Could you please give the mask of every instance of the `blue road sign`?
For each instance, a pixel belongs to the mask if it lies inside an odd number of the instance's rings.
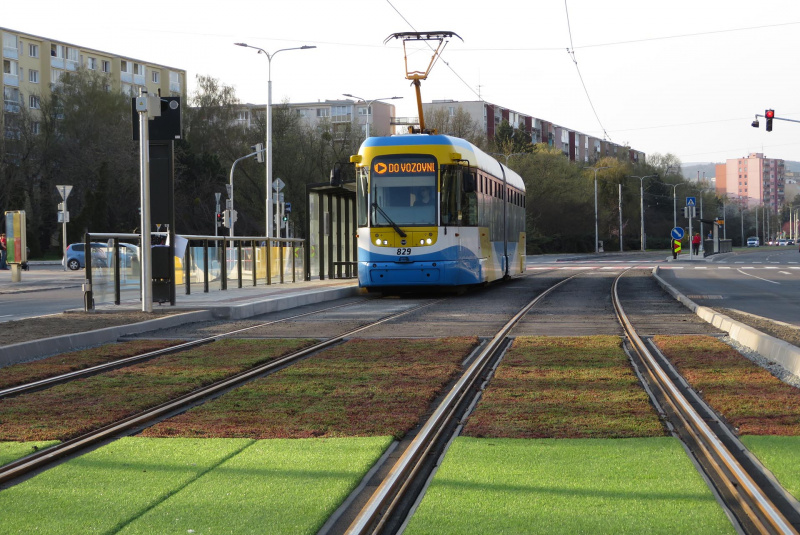
[[[671,230],[671,237],[676,240],[681,240],[684,236],[684,229],[680,227],[676,227]]]
[[[686,200],[686,206],[690,206],[691,207],[696,206],[696,198],[694,197],[687,197]]]

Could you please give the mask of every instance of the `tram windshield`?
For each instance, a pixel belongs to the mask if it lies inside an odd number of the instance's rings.
[[[372,226],[435,226],[437,222],[436,212],[437,198],[436,162],[432,157],[420,156],[398,156],[375,159],[372,163],[370,177],[370,222]]]

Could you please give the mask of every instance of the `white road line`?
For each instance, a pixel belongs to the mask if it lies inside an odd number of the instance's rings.
[[[738,271],[743,274],[760,280],[774,284],[780,285],[780,283],[775,281],[771,281],[757,276],[746,273],[742,270],[740,269],[736,271]]]
[[[778,273],[787,275],[791,275],[791,273],[789,272],[783,271],[779,271]]]

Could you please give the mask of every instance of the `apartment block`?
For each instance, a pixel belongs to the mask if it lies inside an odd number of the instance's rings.
[[[0,27],[2,38],[2,70],[3,106],[0,118],[4,119],[6,115],[19,113],[23,107],[32,110],[39,110],[42,98],[50,94],[52,88],[59,83],[64,74],[82,68],[107,74],[110,81],[109,91],[119,91],[134,96],[139,94],[139,88],[146,88],[149,93],[159,93],[163,96],[186,96],[186,71],[142,60]],[[8,122],[4,121],[6,125],[6,135],[9,135]]]
[[[482,129],[488,140],[492,140],[501,122],[505,120],[514,128],[522,127],[531,138],[533,143],[544,143],[561,150],[570,160],[585,163],[592,163],[605,156],[625,157],[634,162],[644,161],[645,153],[604,140],[599,139],[555,123],[518,112],[489,102],[481,101],[434,100],[430,103],[423,103],[423,111],[426,115],[439,110],[444,110],[453,117],[460,108],[467,113]]]
[[[395,113],[395,105],[379,101],[368,102],[345,99],[303,103],[288,103],[289,108],[297,113],[305,126],[315,128],[323,124],[330,124],[334,137],[339,138],[345,128],[352,125],[358,125],[362,136],[366,136],[369,129],[369,136],[387,136],[395,133],[395,128],[392,123]],[[265,114],[265,104],[248,104],[241,105],[237,113],[237,123],[247,127],[254,126],[256,116]]]
[[[784,160],[765,158],[764,153],[750,153],[747,157],[726,160],[726,164],[717,164],[716,169],[716,190],[717,194],[746,199],[751,206],[759,205],[767,205],[777,212],[785,201],[785,189],[786,173]]]

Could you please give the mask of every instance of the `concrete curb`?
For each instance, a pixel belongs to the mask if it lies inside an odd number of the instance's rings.
[[[267,297],[260,301],[235,305],[221,305],[217,306],[197,305],[204,310],[191,311],[131,324],[25,342],[0,347],[0,366],[28,361],[47,356],[117,341],[120,337],[197,322],[219,319],[239,320],[262,314],[294,308],[301,306],[359,295],[364,291],[356,286],[351,287],[306,291],[288,295]]]
[[[732,339],[769,359],[778,363],[791,373],[800,377],[800,348],[741,323],[725,315],[695,303],[661,278],[658,273],[660,267],[656,266],[653,271],[653,275],[660,286],[702,319],[716,327],[727,332]]]
[[[178,313],[172,316],[85,332],[52,337],[0,347],[0,366],[9,365],[41,358],[46,356],[117,341],[120,337],[164,328],[168,328],[195,322],[205,321],[213,319],[211,312],[206,310]]]
[[[220,319],[239,320],[258,315],[294,308],[301,306],[360,295],[362,291],[359,287],[350,287],[307,291],[286,296],[278,296],[268,297],[260,301],[238,305],[211,306],[206,308],[212,313],[214,318]]]

